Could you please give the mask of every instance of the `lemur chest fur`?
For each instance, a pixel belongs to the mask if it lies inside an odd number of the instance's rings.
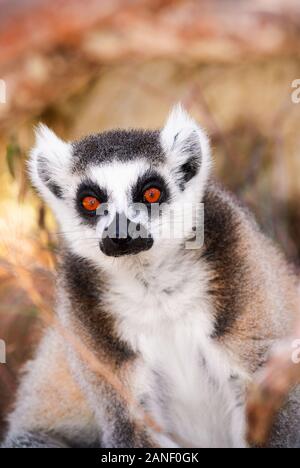
[[[127,274],[123,283],[122,270],[112,281],[106,304],[117,319],[117,331],[120,337],[128,343],[139,356],[132,383],[136,398],[140,400],[151,413],[167,434],[172,434],[179,440],[181,446],[209,447],[214,446],[243,446],[242,417],[235,414],[237,403],[235,383],[232,378],[238,371],[211,337],[213,329],[213,309],[205,292],[205,269],[201,266],[181,265],[172,271],[164,270],[159,278],[147,270],[132,276]],[[224,427],[233,427],[233,419],[238,419],[235,435],[223,430]]]

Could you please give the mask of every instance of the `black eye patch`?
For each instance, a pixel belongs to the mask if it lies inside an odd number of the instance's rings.
[[[101,189],[98,185],[91,181],[87,180],[80,184],[77,190],[76,199],[76,208],[79,215],[83,218],[84,222],[90,224],[94,225],[97,221],[97,213],[94,211],[89,212],[84,208],[82,203],[85,197],[93,197],[97,199],[101,203],[107,203],[108,197],[106,190]]]
[[[144,199],[144,195],[145,191],[151,188],[156,188],[160,190],[161,194],[159,204],[168,202],[170,198],[170,192],[167,184],[164,178],[153,170],[148,170],[144,175],[140,177],[135,185],[132,190],[132,199],[134,203],[145,203]]]

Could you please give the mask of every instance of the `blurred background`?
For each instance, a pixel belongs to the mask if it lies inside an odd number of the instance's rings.
[[[217,176],[253,209],[264,230],[279,243],[291,261],[300,265],[300,105],[292,101],[292,83],[300,77],[300,0],[0,0],[0,97],[0,339],[5,340],[7,348],[7,365],[0,364],[0,439],[5,427],[5,415],[13,402],[21,366],[32,354],[43,327],[41,300],[47,309],[53,309],[53,290],[57,229],[50,213],[35,195],[26,178],[26,159],[33,140],[33,127],[39,121],[45,122],[63,138],[72,139],[113,127],[160,127],[172,105],[179,100],[209,132],[212,142]]]

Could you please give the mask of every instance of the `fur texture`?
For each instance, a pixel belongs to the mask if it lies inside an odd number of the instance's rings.
[[[48,331],[20,386],[15,412],[11,416],[6,446],[30,446],[177,447],[245,447],[245,392],[254,374],[265,362],[274,344],[288,333],[299,310],[299,298],[296,278],[280,253],[260,231],[250,213],[216,183],[210,175],[211,159],[208,137],[179,105],[173,110],[162,132],[130,131],[114,131],[92,136],[71,144],[64,143],[43,126],[38,132],[37,144],[30,161],[30,170],[34,184],[54,211],[63,232],[59,272],[57,313],[62,324],[75,333],[104,362],[112,368],[135,398],[164,431],[159,435],[133,418],[131,410],[109,385],[95,376],[69,343],[64,343],[54,329]],[[195,231],[194,219],[185,228],[183,238],[160,238],[158,229],[171,223],[164,211],[149,228],[147,216],[135,213],[132,206],[148,183],[160,185],[168,210],[194,203],[204,203],[204,245],[198,249],[185,249],[185,240],[193,238]],[[108,224],[120,213],[147,229],[153,240],[153,247],[134,255],[123,255],[118,258],[107,257],[99,247]],[[300,424],[299,397],[295,394],[279,418],[270,443],[274,446],[297,445],[297,429]],[[106,216],[86,217],[78,207],[83,186],[104,197],[108,205]],[[182,220],[178,214],[175,224]]]

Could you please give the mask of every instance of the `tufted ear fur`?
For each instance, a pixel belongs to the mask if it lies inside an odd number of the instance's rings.
[[[72,149],[71,144],[65,142],[56,136],[56,134],[45,125],[41,124],[36,128],[36,140],[35,145],[31,152],[28,166],[31,179],[33,184],[38,190],[47,200],[55,198],[63,198],[64,186],[66,182],[66,177],[70,164],[72,153]]]
[[[190,116],[179,103],[173,108],[161,133],[161,144],[167,156],[169,165],[171,172],[175,177],[181,190],[184,191],[188,183],[197,176],[201,175],[204,181],[208,177],[211,165],[211,158],[209,140],[205,132]]]

